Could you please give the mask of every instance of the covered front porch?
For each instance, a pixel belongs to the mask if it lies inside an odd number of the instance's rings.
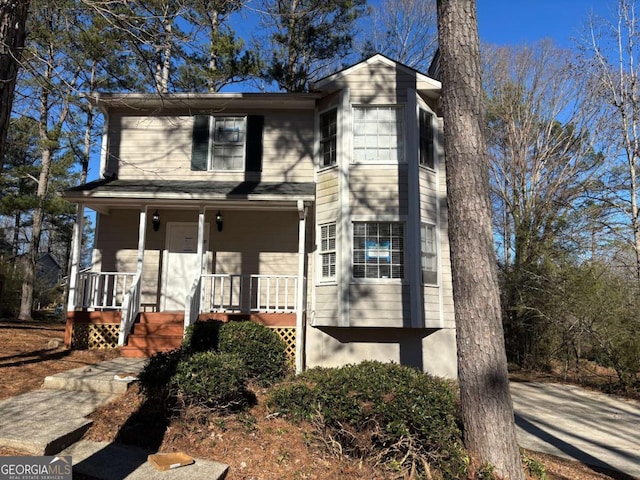
[[[75,232],[69,288],[67,342],[73,344],[75,335],[99,347],[115,343],[122,347],[136,343],[141,332],[171,330],[171,336],[181,338],[185,328],[199,319],[242,320],[256,321],[277,330],[291,347],[298,371],[303,369],[307,262],[313,223],[306,221],[313,194],[273,192],[268,196],[258,193],[243,194],[243,198],[205,199],[168,199],[176,192],[157,192],[152,198],[123,200],[114,196],[122,182],[114,184],[105,183],[76,192],[79,214]],[[96,235],[90,269],[80,270],[81,233],[85,206],[96,211]],[[159,322],[162,314],[174,327],[142,326],[138,324]]]

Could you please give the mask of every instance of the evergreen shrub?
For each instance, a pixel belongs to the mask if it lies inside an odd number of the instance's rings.
[[[285,377],[289,371],[290,367],[286,353],[286,344],[272,329],[256,323],[247,321],[233,321],[222,325],[219,332],[219,339],[218,348],[220,353],[234,354],[242,358],[247,368],[250,377],[263,386],[271,385]]]
[[[327,439],[338,440],[344,453],[382,458],[389,464],[400,465],[408,471],[415,467],[425,473],[428,464],[436,468],[443,479],[465,478],[467,461],[462,445],[460,431],[456,422],[456,405],[454,388],[449,382],[401,365],[369,361],[335,369],[317,368],[309,370],[289,381],[276,386],[271,390],[268,400],[270,407],[296,420],[310,420],[320,427],[321,432]]]
[[[175,390],[182,405],[186,407],[198,406],[218,410],[238,410],[247,404],[250,397],[247,390],[248,372],[242,359],[238,356],[233,354],[210,352],[200,352],[184,358],[178,363],[175,373],[171,379],[171,383]]]

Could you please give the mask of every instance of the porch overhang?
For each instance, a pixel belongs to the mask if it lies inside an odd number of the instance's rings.
[[[196,180],[192,181],[160,180],[134,180],[102,179],[65,190],[61,193],[62,197],[71,202],[83,204],[89,208],[106,214],[110,208],[127,207],[149,205],[181,208],[208,205],[214,207],[223,205],[225,209],[246,208],[249,202],[252,209],[283,209],[298,210],[298,202],[313,202],[315,198],[315,184],[311,182],[231,182]]]

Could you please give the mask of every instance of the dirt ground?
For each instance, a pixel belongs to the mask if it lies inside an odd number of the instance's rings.
[[[94,423],[84,438],[99,441],[118,441],[166,452],[182,451],[196,457],[212,459],[231,465],[227,480],[325,479],[382,480],[404,478],[396,472],[352,458],[346,458],[316,438],[310,425],[297,426],[271,415],[260,401],[265,391],[256,390],[259,404],[241,415],[211,418],[206,422],[178,420],[169,423],[147,408],[135,385],[128,393],[93,414]],[[118,353],[111,351],[68,351],[62,344],[65,324],[60,321],[26,322],[0,321],[0,368],[3,387],[0,391],[0,399],[39,388],[46,375],[115,357]],[[529,456],[543,462],[550,480],[629,480],[627,476],[597,472],[582,464],[528,451]],[[0,448],[0,455],[15,455],[24,453]]]

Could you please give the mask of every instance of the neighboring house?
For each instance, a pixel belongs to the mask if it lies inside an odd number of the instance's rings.
[[[53,288],[61,283],[62,273],[62,268],[54,256],[50,253],[47,252],[42,254],[37,258],[36,265],[36,283],[43,288]]]
[[[69,322],[105,322],[108,315],[120,322],[119,343],[124,345],[139,312],[185,312],[185,325],[202,318],[247,318],[271,326],[291,329],[298,370],[319,365],[336,366],[371,359],[407,364],[445,377],[456,377],[456,347],[447,226],[445,171],[441,144],[440,83],[381,54],[315,82],[311,93],[93,94],[89,98],[105,115],[100,179],[65,191],[64,198],[98,212],[92,272],[77,274],[79,238],[76,234],[70,281]]]

